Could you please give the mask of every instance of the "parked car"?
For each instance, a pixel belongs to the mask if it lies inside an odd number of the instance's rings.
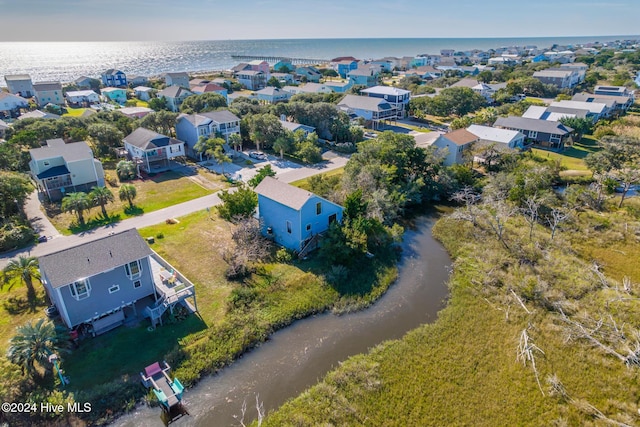
[[[258,151],[251,151],[249,154],[250,157],[256,159],[262,160],[266,160],[267,159],[267,155],[265,153]]]

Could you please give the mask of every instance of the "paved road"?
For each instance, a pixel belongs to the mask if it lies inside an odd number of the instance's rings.
[[[87,232],[69,236],[63,236],[54,228],[40,209],[40,204],[34,192],[25,205],[25,212],[36,229],[41,235],[45,235],[50,238],[47,242],[11,252],[0,254],[0,268],[5,266],[9,260],[19,255],[28,256],[40,256],[55,252],[103,237],[112,233],[134,228],[140,228],[161,223],[170,218],[176,218],[220,204],[221,201],[216,193],[132,218],[126,219],[117,223],[94,229]],[[277,177],[285,182],[291,182],[342,167],[349,161],[347,157],[334,154],[326,155],[327,161],[318,166],[310,167],[281,168]],[[270,160],[269,162],[277,162],[277,160]],[[251,170],[255,172],[255,168],[247,170]],[[242,169],[240,173],[246,170]]]

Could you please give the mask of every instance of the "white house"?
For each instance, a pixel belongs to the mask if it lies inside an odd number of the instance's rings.
[[[393,106],[396,110],[397,115],[397,119],[403,119],[408,108],[411,92],[408,90],[387,86],[375,86],[360,91],[370,97],[379,98],[383,99]]]
[[[28,101],[20,96],[4,92],[0,92],[0,112],[10,113],[8,114],[14,113],[18,111],[22,108],[28,108]]]
[[[525,142],[525,135],[518,131],[491,127],[473,124],[465,130],[479,138],[480,142],[495,143],[506,148],[514,149],[519,148],[524,148]]]
[[[610,111],[606,104],[602,103],[593,102],[573,101],[563,100],[561,101],[556,101],[551,103],[549,107],[558,107],[578,109],[584,110],[588,111],[587,116],[593,118],[594,121],[597,121],[602,118],[610,115]]]
[[[66,93],[65,97],[68,104],[73,105],[78,105],[99,103],[99,95],[92,90],[83,90],[79,91],[70,91]]]
[[[464,162],[463,151],[470,149],[472,144],[479,141],[479,137],[465,129],[459,129],[448,133],[441,135],[434,141],[432,145],[438,148],[438,151],[445,155],[444,165],[449,166]]]
[[[137,98],[142,101],[149,101],[153,96],[153,94],[157,91],[153,88],[152,88],[144,86],[138,86],[134,88],[133,89],[134,93],[136,97]]]

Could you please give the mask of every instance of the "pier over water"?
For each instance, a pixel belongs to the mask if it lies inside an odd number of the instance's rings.
[[[240,61],[248,61],[259,60],[274,64],[281,61],[288,61],[292,64],[296,65],[315,64],[322,64],[331,62],[327,59],[307,58],[298,58],[290,57],[272,56],[250,55],[231,55],[232,59]]]

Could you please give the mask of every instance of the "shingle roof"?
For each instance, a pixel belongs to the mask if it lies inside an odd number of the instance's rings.
[[[557,101],[550,104],[551,107],[557,107],[577,109],[587,110],[591,112],[591,113],[600,114],[607,108],[606,104],[602,103],[591,102],[573,101],[564,100],[562,101]]]
[[[211,119],[217,123],[237,122],[241,120],[228,110],[220,110],[216,111],[201,113],[199,114],[203,116]]]
[[[33,85],[34,91],[38,92],[39,91],[63,90],[60,82],[56,82],[50,81],[52,82],[46,82],[34,83]]]
[[[445,134],[442,136],[451,141],[457,145],[465,145],[476,141],[480,138],[465,129],[458,129],[456,130]]]
[[[625,104],[631,101],[631,96],[624,96],[606,95],[583,93],[576,93],[572,98],[573,101],[592,102],[604,103],[610,108],[616,104]]]
[[[350,108],[371,111],[385,111],[393,108],[388,102],[381,98],[370,97],[366,96],[351,95],[347,95],[338,103],[338,107],[343,106]]]
[[[19,100],[24,101],[24,104],[28,104],[28,101],[18,95],[16,95],[6,92],[0,92],[0,100],[2,100],[5,98],[17,98],[17,100]]]
[[[494,125],[496,126],[521,130],[528,130],[550,134],[565,135],[573,131],[573,129],[558,122],[520,117],[512,116],[507,117],[502,117],[498,118]]]
[[[40,110],[35,110],[24,114],[18,117],[18,120],[21,120],[30,118],[34,118],[39,119],[39,118],[46,119],[59,119],[60,117],[61,116],[51,113],[44,112]]]
[[[314,127],[301,124],[287,121],[285,120],[280,120],[280,122],[284,128],[293,132],[297,131],[297,130],[301,129],[305,130],[309,132],[313,132],[315,129]]]
[[[47,141],[48,146],[39,148],[30,149],[29,152],[33,160],[39,160],[62,156],[66,162],[70,162],[94,158],[93,154],[88,144],[83,141],[65,144],[61,139]]]
[[[180,86],[174,85],[166,88],[158,93],[158,97],[160,97],[164,96],[170,98],[177,98],[181,96],[193,94],[189,91]]]
[[[130,262],[144,258],[152,254],[152,251],[135,229],[131,229],[57,252],[39,257],[39,264],[40,268],[53,288],[58,288],[72,283],[80,279],[89,278],[101,273],[124,265]]]
[[[66,96],[71,97],[85,97],[93,95],[98,95],[92,90],[81,90],[79,91],[70,91],[66,92]]]
[[[480,82],[476,79],[464,78],[450,86],[453,87],[465,87],[472,88],[478,85],[479,83]]]
[[[187,77],[188,79],[188,74],[185,72],[168,72],[164,75],[173,78]]]
[[[283,182],[271,177],[265,177],[255,189],[257,194],[275,201],[283,205],[291,208],[295,210],[300,210],[309,199],[315,195],[310,192]]]
[[[559,78],[565,78],[571,75],[574,71],[570,69],[566,70],[545,70],[534,72],[533,77],[538,77]]]
[[[141,127],[136,129],[130,134],[124,138],[125,142],[145,150],[162,147],[175,144],[182,144],[184,143],[177,140],[142,127]]]

